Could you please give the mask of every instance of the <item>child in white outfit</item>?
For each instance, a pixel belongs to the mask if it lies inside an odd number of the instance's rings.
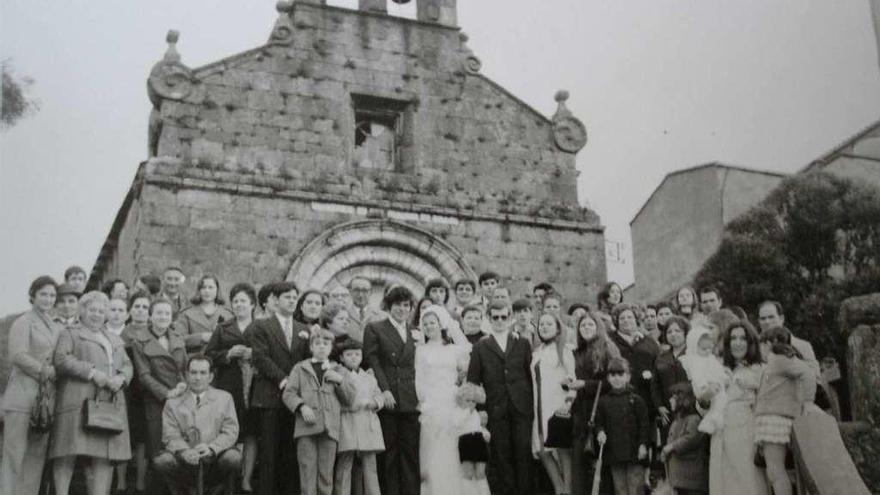
[[[488,443],[491,437],[485,426],[485,412],[478,412],[475,405],[485,403],[485,393],[482,387],[469,383],[465,383],[458,388],[455,399],[458,410],[462,415],[460,424],[458,446],[462,477],[462,495],[491,495],[486,477],[486,464],[488,460]]]
[[[685,355],[679,358],[693,387],[695,395],[700,401],[711,400],[709,408],[698,427],[699,431],[710,435],[723,428],[724,420],[724,411],[727,401],[726,388],[730,380],[730,373],[726,370],[718,357],[714,355],[716,341],[710,329],[697,323],[690,331],[687,337],[687,346]]]

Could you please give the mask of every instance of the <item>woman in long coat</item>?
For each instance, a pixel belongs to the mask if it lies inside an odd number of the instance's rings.
[[[589,494],[595,466],[594,460],[584,453],[583,448],[590,432],[588,427],[594,403],[598,400],[597,393],[601,396],[607,391],[607,382],[602,390],[598,388],[605,380],[610,359],[620,357],[620,352],[608,336],[603,316],[596,312],[591,312],[580,318],[576,323],[577,335],[577,346],[574,352],[575,364],[575,379],[569,386],[572,390],[576,390],[577,394],[572,405],[573,431],[572,464],[572,495],[585,495]],[[610,492],[610,476],[605,476],[602,493]]]
[[[91,432],[82,427],[82,410],[84,401],[95,398],[117,401],[124,413],[126,405],[122,388],[130,382],[133,373],[131,363],[125,351],[122,339],[106,330],[105,323],[109,300],[103,292],[91,291],[80,299],[80,325],[61,333],[54,354],[54,362],[59,375],[55,422],[48,457],[52,460],[56,494],[67,495],[77,456],[90,458],[86,477],[92,480],[90,494],[103,495],[109,492],[112,479],[113,462],[130,460],[131,454],[126,415],[122,414],[123,432],[116,434]]]
[[[755,419],[754,409],[763,369],[757,333],[748,322],[735,322],[723,334],[722,358],[726,367],[732,370],[732,379],[727,389],[728,402],[724,412],[724,428],[711,437],[709,479],[710,493],[714,495],[769,495],[769,489],[763,472],[754,466],[755,445],[754,440]]]
[[[129,386],[126,390],[126,398],[128,406],[129,432],[135,466],[135,492],[143,492],[146,487],[146,480],[147,466],[145,442],[146,434],[146,421],[142,397],[144,392],[139,382],[135,368],[135,374]],[[134,364],[133,344],[138,334],[147,330],[151,297],[148,292],[137,292],[132,294],[128,302],[129,321],[123,330],[121,336],[126,346],[126,351]]]
[[[38,493],[49,441],[49,432],[38,432],[30,428],[31,411],[38,397],[38,393],[41,386],[54,388],[55,374],[52,358],[61,327],[53,322],[49,314],[55,303],[57,284],[51,277],[41,276],[33,281],[28,292],[32,309],[16,319],[9,331],[8,354],[12,369],[6,388],[3,405],[4,419],[2,461],[0,465],[0,493],[29,495]]]
[[[184,340],[187,352],[192,355],[201,352],[205,347],[218,325],[222,323],[234,320],[234,316],[223,304],[223,299],[219,296],[220,290],[219,280],[215,276],[206,275],[200,279],[197,287],[198,293],[190,300],[193,305],[181,311],[177,318],[174,326],[175,330]]]
[[[240,283],[231,288],[230,299],[235,318],[218,325],[205,349],[205,353],[212,361],[214,368],[214,387],[228,392],[232,395],[240,428],[238,433],[244,444],[243,459],[242,487],[243,491],[251,491],[251,482],[257,451],[256,433],[258,428],[256,424],[256,414],[250,414],[248,410],[249,393],[253,371],[251,362],[252,348],[245,331],[251,324],[256,301],[256,292],[250,284]]]
[[[146,434],[145,441],[147,457],[151,459],[162,452],[162,414],[166,399],[182,393],[185,388],[184,370],[186,365],[187,356],[183,340],[173,332],[169,332],[172,320],[172,303],[166,299],[157,299],[150,306],[150,322],[148,328],[136,334],[132,347],[134,365],[139,382],[146,420]]]

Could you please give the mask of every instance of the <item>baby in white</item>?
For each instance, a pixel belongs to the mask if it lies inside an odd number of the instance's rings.
[[[695,396],[700,400],[712,400],[709,408],[699,425],[698,430],[708,434],[712,434],[722,429],[724,421],[724,411],[727,401],[727,396],[725,390],[730,380],[730,375],[714,352],[716,342],[712,330],[697,322],[687,335],[687,346],[685,354],[679,358],[691,382]]]

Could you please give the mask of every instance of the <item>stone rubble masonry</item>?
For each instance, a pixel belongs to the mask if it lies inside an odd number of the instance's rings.
[[[283,188],[307,191],[349,193],[365,199],[404,196],[412,202],[563,218],[598,224],[598,217],[577,202],[575,155],[559,150],[552,140],[552,122],[481,75],[468,73],[462,67],[465,50],[459,29],[364,12],[296,3],[290,15],[294,29],[291,45],[267,45],[194,70],[194,86],[183,101],[163,100],[157,112],[160,124],[156,157],[182,162],[184,174],[192,168],[229,172],[225,179],[237,183],[241,176],[288,179]],[[352,94],[382,97],[406,105],[401,162],[395,171],[358,168],[353,162],[355,120]]]
[[[216,274],[224,292],[236,281],[265,282],[287,278],[306,247],[327,230],[356,220],[379,219],[402,222],[454,247],[472,274],[490,270],[503,274],[514,295],[526,294],[536,282],[551,281],[571,301],[592,302],[606,278],[603,228],[595,212],[578,204],[574,153],[563,152],[554,141],[554,123],[478,72],[479,65],[459,28],[365,12],[298,2],[277,21],[272,42],[196,69],[172,66],[173,84],[151,89],[150,158],[142,163],[95,266],[90,285],[118,275],[126,280],[173,265],[183,266],[187,276],[185,289],[191,294],[202,274]],[[391,170],[359,167],[354,161],[355,107],[364,97],[400,109],[400,162]],[[365,270],[374,275],[394,274],[416,285],[425,282],[411,277],[441,268],[410,257],[408,252],[390,249],[381,253],[383,264],[347,267],[340,278]],[[338,266],[350,264],[365,251],[360,248],[339,255]],[[176,60],[177,33],[172,33],[166,62]],[[278,42],[279,27],[289,26],[293,36]]]

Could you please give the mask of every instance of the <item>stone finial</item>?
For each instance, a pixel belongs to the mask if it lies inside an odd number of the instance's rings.
[[[558,90],[555,95],[555,100],[558,104],[558,108],[552,119],[553,126],[552,130],[555,143],[560,150],[569,153],[576,153],[586,145],[587,141],[587,132],[583,123],[573,115],[566,105],[566,102],[569,98],[569,92],[565,90]]]
[[[470,74],[477,74],[480,72],[482,65],[481,61],[466,44],[470,37],[462,31],[459,35],[461,46],[460,50],[463,56],[462,63],[462,68],[465,73]]]
[[[293,5],[293,0],[279,0],[276,4],[276,10],[281,14],[288,14],[292,11]]]
[[[162,60],[156,63],[150,73],[148,80],[148,96],[156,108],[160,107],[162,99],[181,100],[187,97],[193,89],[193,75],[191,70],[181,62],[181,57],[176,47],[179,37],[179,32],[175,30],[169,30],[166,36],[167,48]]]
[[[417,19],[421,21],[431,22],[453,27],[457,26],[457,0],[417,0]],[[396,3],[406,3],[408,0],[401,2]]]
[[[181,62],[181,57],[175,46],[179,39],[179,31],[170,28],[166,35],[166,41],[168,45],[163,60],[169,63]]]
[[[293,41],[294,29],[290,16],[293,8],[293,0],[279,0],[276,5],[276,10],[280,13],[272,30],[268,43],[279,45],[288,45]]]

